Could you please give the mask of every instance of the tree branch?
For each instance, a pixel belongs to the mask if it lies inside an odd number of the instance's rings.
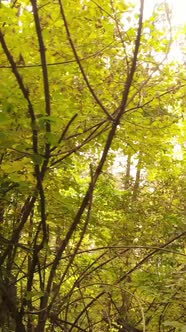
[[[80,59],[78,55],[74,44],[72,40],[70,32],[66,18],[61,0],[57,0],[59,1],[59,4],[61,16],[63,20],[67,36],[69,42],[71,47],[74,54],[74,56],[78,65],[85,82],[91,94],[95,100],[96,102],[107,116],[112,122],[113,120],[113,119],[111,115],[109,114],[107,110],[97,96],[91,85],[81,63]]]
[[[23,82],[22,78],[17,69],[17,67],[12,55],[11,54],[6,44],[3,33],[0,30],[0,41],[4,52],[11,66],[12,71],[15,77],[19,87],[24,97],[27,102],[28,106],[28,111],[30,116],[31,122],[32,134],[33,152],[36,154],[38,154],[38,135],[36,127],[36,119],[33,107],[29,97],[29,92],[27,88],[25,86]]]
[[[48,73],[46,61],[46,57],[45,53],[46,51],[45,46],[43,40],[40,22],[37,6],[36,0],[31,0],[31,1],[35,23],[36,31],[38,39],[39,46],[39,50],[42,68],[43,78],[44,89],[45,103],[45,112],[47,116],[51,116],[50,96],[49,86]],[[46,159],[49,159],[50,153],[50,144],[46,143],[45,147],[45,151]],[[50,121],[46,121],[46,133],[49,133],[51,130],[51,126]]]

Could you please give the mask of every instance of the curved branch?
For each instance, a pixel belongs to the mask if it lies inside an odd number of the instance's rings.
[[[104,291],[100,293],[89,302],[83,309],[76,318],[73,324],[69,330],[69,332],[71,332],[74,327],[75,325],[76,327],[77,323],[83,314],[91,307],[93,303],[97,301],[99,298],[105,294],[105,291]]]
[[[94,58],[98,55],[103,53],[103,51],[111,46],[115,41],[113,41],[101,49],[94,53],[82,58],[79,58],[80,61],[84,61],[90,58]],[[69,60],[50,63],[46,63],[47,66],[52,66],[65,65],[71,63],[77,63],[77,61],[73,59]],[[26,65],[27,64],[23,65],[17,65],[17,68],[33,68],[42,67],[42,64],[30,64]],[[11,69],[11,66],[1,65],[0,64],[0,68],[5,69]]]
[[[72,40],[70,32],[66,18],[61,0],[59,0],[59,4],[61,16],[63,20],[67,36],[69,42],[75,58],[80,70],[86,84],[89,90],[96,102],[107,116],[112,122],[113,120],[113,119],[104,106],[95,93],[95,92],[90,84],[87,76],[84,70],[79,57],[76,50],[75,46]]]
[[[35,123],[36,121],[36,119],[33,107],[31,101],[29,97],[29,91],[25,86],[23,82],[22,78],[17,69],[17,67],[12,55],[11,54],[6,44],[3,33],[0,30],[0,41],[4,52],[9,62],[13,73],[15,77],[19,87],[24,97],[27,102],[28,106],[28,111],[30,116],[31,122],[32,134],[33,152],[36,154],[38,154],[38,135]]]
[[[169,241],[163,244],[152,251],[148,254],[141,260],[131,269],[127,272],[120,278],[117,280],[116,284],[119,283],[124,280],[132,273],[136,270],[142,265],[150,258],[157,253],[162,250],[175,241],[184,236],[186,236],[186,231],[182,233],[169,240]]]

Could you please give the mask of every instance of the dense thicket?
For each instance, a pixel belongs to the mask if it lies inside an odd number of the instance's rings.
[[[122,0],[95,0],[21,1],[1,1],[0,7],[1,27],[0,71],[1,75],[0,92],[0,331],[5,332],[85,331],[94,332],[106,331],[135,332],[186,332],[185,227],[186,206],[185,131],[184,112],[186,97],[185,71],[182,63],[173,60],[174,50],[182,41],[182,36],[175,31],[171,24],[171,12],[165,3],[155,7],[152,13],[143,17],[144,1],[138,1],[136,6]]]

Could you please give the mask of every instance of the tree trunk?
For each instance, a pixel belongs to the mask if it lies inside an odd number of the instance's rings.
[[[140,182],[141,168],[142,167],[141,162],[142,153],[140,151],[139,153],[139,157],[137,167],[136,176],[134,185],[133,189],[133,193],[132,200],[135,201],[137,199]]]

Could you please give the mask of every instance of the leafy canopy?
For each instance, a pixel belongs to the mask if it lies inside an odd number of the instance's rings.
[[[185,28],[177,32],[171,24],[171,11],[165,2],[155,6],[151,16],[143,19],[144,4],[142,0],[136,6],[129,2],[120,0],[42,1],[2,1],[0,5],[1,28],[0,33],[1,48],[0,119],[0,266],[0,328],[2,332],[87,331],[153,332],[186,331],[185,313],[185,196],[186,192],[185,163],[185,121],[184,116],[185,94],[185,71],[182,63],[173,61],[171,55],[175,46],[181,44]]]

